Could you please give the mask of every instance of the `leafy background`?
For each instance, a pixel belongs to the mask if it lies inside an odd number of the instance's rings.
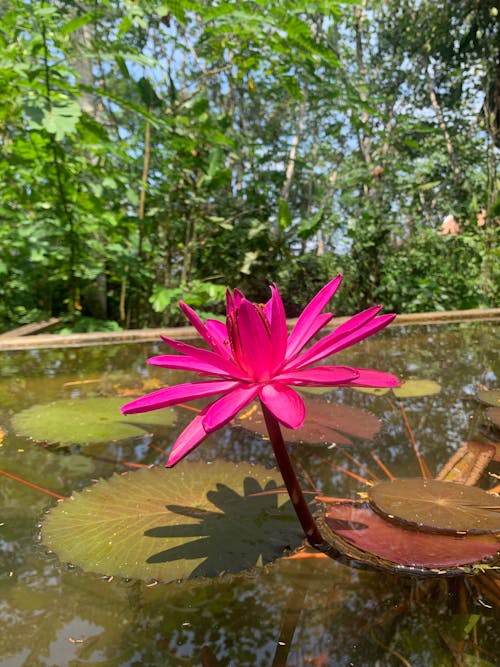
[[[278,2],[218,0],[53,2],[13,0],[1,3],[0,48],[0,216],[0,331],[53,315],[60,317],[65,331],[180,323],[176,303],[180,297],[208,312],[220,312],[225,285],[240,286],[256,301],[266,297],[268,281],[278,280],[291,317],[320,285],[341,269],[348,275],[348,288],[337,303],[339,315],[378,300],[390,308],[409,312],[495,305],[495,286],[498,282],[498,164],[499,130],[498,9],[494,0],[437,3],[426,0],[365,0],[357,3],[326,0],[282,0]],[[459,235],[438,233],[448,214],[460,224]]]

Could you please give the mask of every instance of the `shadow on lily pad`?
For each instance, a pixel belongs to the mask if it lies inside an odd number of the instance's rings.
[[[60,503],[49,512],[42,524],[42,543],[57,554],[62,562],[69,562],[87,571],[135,579],[168,581],[198,577],[213,577],[225,572],[234,573],[267,563],[302,544],[302,532],[286,495],[276,491],[283,484],[279,472],[256,466],[218,461],[215,465],[204,462],[183,462],[172,471],[161,468],[144,469],[102,480]]]

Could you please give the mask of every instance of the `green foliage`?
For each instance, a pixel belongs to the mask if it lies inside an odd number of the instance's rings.
[[[478,229],[455,236],[440,236],[432,230],[426,230],[415,236],[402,247],[393,249],[384,257],[382,281],[378,291],[379,297],[388,307],[407,312],[418,312],[436,310],[451,310],[494,306],[496,297],[495,286],[500,278],[497,261],[493,261],[498,255],[498,245],[492,244],[494,236],[487,230]]]
[[[186,323],[178,308],[178,304],[181,300],[193,307],[205,317],[218,317],[211,310],[211,308],[218,308],[222,312],[225,301],[226,287],[208,281],[204,282],[196,280],[189,284],[174,288],[168,288],[160,286],[154,286],[150,302],[154,311],[164,313],[165,317],[167,323],[171,324],[173,319],[176,323]]]
[[[179,297],[218,313],[224,285],[241,286],[252,299],[266,299],[268,282],[278,280],[291,315],[296,314],[317,287],[340,268],[349,275],[349,292],[341,297],[339,312],[346,312],[377,299],[402,312],[495,305],[498,270],[498,120],[500,112],[497,71],[494,67],[499,28],[490,3],[463,2],[444,7],[432,2],[374,0],[364,12],[359,4],[330,0],[263,2],[247,0],[111,3],[99,0],[90,7],[73,3],[13,0],[2,8],[0,31],[0,213],[0,331],[52,315],[83,317],[69,327],[102,327],[98,320],[116,322],[123,327],[181,323],[175,303]],[[451,211],[462,226],[458,237],[438,237],[439,226]],[[486,226],[477,227],[477,215],[486,209]]]
[[[116,322],[112,320],[103,320],[85,316],[83,316],[78,311],[73,314],[68,315],[62,319],[62,325],[58,325],[54,332],[62,334],[80,333],[121,331],[122,327]]]

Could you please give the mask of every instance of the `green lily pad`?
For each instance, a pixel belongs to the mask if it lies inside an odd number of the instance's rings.
[[[500,407],[500,388],[495,390],[487,390],[479,391],[477,395],[478,400],[488,405],[495,407]]]
[[[378,483],[369,489],[368,498],[372,508],[388,520],[408,526],[421,531],[461,534],[475,534],[500,533],[500,497],[486,492],[477,487],[442,481],[417,478],[413,479],[397,479]]]
[[[212,577],[224,572],[234,573],[272,561],[288,549],[298,547],[302,542],[302,532],[287,495],[274,492],[283,482],[279,472],[252,465],[218,461],[215,465],[204,462],[183,462],[173,470],[149,468],[101,480],[51,509],[42,524],[41,536],[43,544],[58,555],[61,561],[71,563],[91,572],[135,579],[169,581],[199,576]]]
[[[355,389],[360,392],[380,396],[386,395],[388,392],[392,391],[395,396],[400,399],[405,398],[411,398],[435,395],[441,391],[441,386],[436,382],[430,380],[414,379],[410,379],[405,381],[400,387],[391,388],[382,388],[360,387]]]
[[[436,382],[429,380],[411,379],[404,382],[402,386],[393,388],[392,391],[397,398],[411,398],[435,395],[441,391],[441,386]]]
[[[145,435],[160,427],[167,427],[175,423],[176,417],[174,410],[165,410],[135,415],[122,415],[119,408],[126,402],[122,397],[97,397],[93,398],[63,400],[45,404],[35,405],[15,415],[11,420],[16,434],[41,442],[65,444],[89,444],[121,440]]]
[[[301,393],[316,395],[322,395],[330,393],[336,389],[336,387],[326,386],[301,386],[296,388],[300,394]]]
[[[386,394],[390,391],[390,388],[364,387],[355,387],[354,389],[359,392],[378,396],[382,396]]]

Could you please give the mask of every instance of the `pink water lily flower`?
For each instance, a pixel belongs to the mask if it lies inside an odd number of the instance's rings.
[[[271,297],[265,305],[250,303],[239,290],[227,291],[226,308],[226,324],[215,320],[202,321],[192,308],[181,301],[180,307],[192,325],[207,343],[210,349],[203,349],[165,337],[163,342],[180,354],[155,356],[147,361],[151,364],[168,368],[194,371],[210,379],[167,387],[150,393],[127,404],[121,409],[124,414],[140,413],[219,394],[220,398],[206,406],[177,438],[167,463],[170,468],[198,445],[211,433],[228,423],[239,411],[256,398],[287,428],[298,429],[306,418],[303,399],[291,386],[314,386],[391,387],[399,385],[398,377],[385,372],[344,366],[318,365],[321,360],[366,338],[384,328],[394,319],[395,315],[378,315],[382,306],[374,306],[352,317],[304,350],[306,346],[333,317],[332,313],[322,312],[340,285],[343,276],[339,275],[320,290],[304,310],[288,335],[283,301],[276,285],[271,286]]]

